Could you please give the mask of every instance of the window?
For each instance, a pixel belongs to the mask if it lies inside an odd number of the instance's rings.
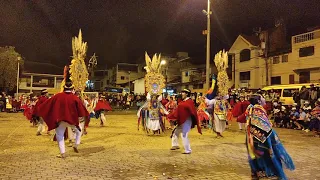
[[[284,63],[288,62],[288,55],[282,55],[282,63]]]
[[[121,80],[124,80],[126,78],[123,76],[121,76]]]
[[[240,62],[249,61],[251,57],[251,51],[248,49],[243,49],[240,53]]]
[[[250,80],[250,71],[245,71],[247,72],[240,72],[240,81],[245,80]]]
[[[283,89],[283,97],[293,97],[293,93],[297,90],[300,90],[298,89]]]
[[[299,51],[299,57],[305,57],[314,55],[314,46],[310,46],[308,47],[300,48]]]
[[[278,57],[273,57],[273,64],[279,64],[280,62],[280,57],[276,56]]]
[[[299,77],[299,83],[310,83],[310,71],[305,71],[307,72],[300,72]]]
[[[289,75],[289,84],[294,84],[294,74],[290,74],[292,75]]]
[[[281,84],[281,76],[274,76],[276,77],[271,77],[271,85],[274,85]]]
[[[193,89],[203,89],[203,84],[195,84],[193,87]]]
[[[186,71],[185,74],[186,77],[190,76],[189,75],[189,71]]]

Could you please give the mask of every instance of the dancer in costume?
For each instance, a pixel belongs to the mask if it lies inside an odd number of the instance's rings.
[[[86,134],[86,129],[89,123],[90,119],[89,115],[87,118],[83,117],[79,117],[79,125],[81,132],[81,136],[85,134]],[[68,147],[72,147],[73,145],[73,141],[77,140],[76,139],[76,134],[74,130],[69,126],[67,129],[68,129],[68,133],[69,143]],[[81,91],[77,90],[76,92],[75,90],[75,94],[81,101],[88,111],[87,105],[88,107],[88,102],[84,99],[81,96]],[[89,111],[88,112],[89,114]]]
[[[219,92],[218,94],[219,95],[215,97],[215,99],[210,100],[206,99],[206,104],[211,105],[214,107],[213,112],[213,122],[214,128],[213,128],[216,133],[218,138],[221,137],[223,137],[222,134],[225,131],[227,123],[227,113],[230,106],[227,100],[228,98],[228,96],[221,96]]]
[[[205,97],[199,96],[198,98],[198,102],[200,103],[197,110],[197,114],[199,122],[199,124],[204,126],[204,128],[208,128],[206,127],[208,126],[211,119],[211,115],[208,113],[207,109],[207,105],[205,99]]]
[[[30,121],[31,124],[32,122],[34,127],[35,127],[37,123],[35,120],[37,119],[33,119],[33,115],[32,117],[33,113],[34,107],[36,103],[35,99],[31,98],[33,99],[29,100],[30,97],[28,97],[27,103],[27,107],[25,109],[23,113],[26,118],[26,119]]]
[[[247,108],[250,104],[251,103],[247,100],[245,100],[245,98],[242,94],[240,97],[240,101],[236,103],[232,112],[233,117],[236,117],[237,119],[238,124],[239,126],[239,130],[243,131],[242,130],[242,128],[246,127],[245,126],[246,120],[245,114],[244,114]]]
[[[286,180],[287,178],[283,170],[282,165],[291,170],[296,169],[291,158],[283,146],[276,132],[273,130],[266,111],[263,107],[265,103],[261,96],[257,94],[250,97],[250,104],[248,107],[246,112],[247,124],[246,143],[250,168],[251,166],[252,179],[257,179],[265,177],[270,177],[274,176],[281,180]]]
[[[146,66],[145,68],[147,72],[145,76],[145,80],[146,90],[148,92],[147,97],[147,102],[139,109],[137,114],[138,118],[138,131],[140,123],[142,124],[144,130],[148,133],[152,130],[154,134],[159,133],[161,129],[164,133],[165,128],[164,126],[163,115],[168,114],[167,110],[164,107],[161,103],[162,99],[160,95],[165,86],[165,80],[163,76],[160,72],[161,55],[154,54],[152,61],[147,53],[145,53]]]
[[[94,110],[96,119],[100,118],[100,126],[104,126],[106,122],[105,112],[106,113],[108,111],[112,111],[112,109],[108,101],[106,101],[105,96],[100,96],[99,100],[96,103]]]
[[[167,106],[165,106],[168,112],[169,113],[173,112],[177,107],[177,101],[175,100],[175,96],[171,96],[170,99],[170,101],[165,105]],[[167,118],[168,122],[169,120],[170,125],[169,129],[171,129],[171,131],[174,127],[174,121],[172,121]]]
[[[39,113],[39,109],[38,109],[41,104],[43,104],[47,99],[48,101],[48,91],[46,89],[42,89],[44,90],[41,90],[41,96],[39,97],[37,102],[34,107],[33,114],[33,118],[37,119],[38,121],[38,127],[36,135],[38,136],[42,134],[40,133],[44,130],[45,126],[43,119],[38,115]]]
[[[184,89],[182,92],[182,97],[183,101],[180,102],[176,110],[168,115],[169,120],[170,119],[175,119],[177,123],[177,127],[173,130],[171,138],[172,138],[172,146],[171,150],[175,150],[180,149],[178,141],[179,136],[181,135],[182,140],[184,148],[184,153],[182,154],[191,154],[192,150],[191,149],[190,143],[188,138],[188,134],[192,128],[193,128],[197,125],[198,132],[202,135],[201,129],[201,125],[200,127],[196,109],[193,100],[190,98],[191,92],[189,89]]]
[[[143,126],[147,132],[153,131],[153,134],[160,134],[161,130],[162,130],[163,133],[165,129],[163,121],[163,115],[165,114],[169,114],[158,99],[156,94],[152,94],[154,95],[151,95],[151,99],[147,98],[147,102],[139,109],[137,114],[140,120],[144,123]]]
[[[71,81],[66,81],[64,88],[64,92],[57,94],[39,106],[38,110],[40,111],[38,113],[48,125],[48,131],[55,129],[56,133],[56,137],[60,151],[60,155],[56,157],[64,158],[66,157],[65,152],[65,146],[64,137],[65,131],[67,127],[71,127],[73,131],[74,131],[76,135],[76,139],[75,143],[73,147],[74,151],[78,153],[78,147],[80,143],[81,139],[81,131],[79,119],[81,117],[88,118],[89,114],[81,101],[77,96],[72,93],[74,87]]]

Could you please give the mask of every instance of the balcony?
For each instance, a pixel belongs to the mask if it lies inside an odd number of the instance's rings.
[[[292,44],[296,44],[301,43],[308,41],[314,40],[315,39],[320,38],[320,30],[315,30],[317,31],[314,31],[302,34],[297,35],[292,37]]]

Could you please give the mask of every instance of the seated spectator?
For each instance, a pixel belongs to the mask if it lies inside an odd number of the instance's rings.
[[[293,107],[290,113],[290,123],[289,128],[293,128],[294,126],[294,122],[298,121],[296,120],[299,119],[299,113],[296,108],[297,107]]]
[[[305,101],[303,107],[301,108],[305,111],[308,111],[312,109],[311,105],[310,105],[309,101]]]
[[[313,131],[315,135],[319,134],[320,130],[320,101],[317,101],[316,103],[316,107],[311,111],[310,116],[311,114],[310,123],[307,129],[305,130],[306,132]]]
[[[294,129],[300,130],[303,130],[304,121],[306,120],[306,116],[307,116],[305,111],[302,109],[300,109],[299,112],[299,118],[293,123],[298,127]]]

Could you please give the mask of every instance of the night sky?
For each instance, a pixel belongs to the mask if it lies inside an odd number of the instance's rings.
[[[187,51],[191,57],[205,63],[205,50],[206,40],[201,31],[206,29],[206,17],[201,10],[207,8],[207,0],[83,0],[79,1],[71,0],[14,0],[6,1],[2,0],[0,4],[0,46],[10,45],[15,46],[17,50],[28,61],[48,62],[59,66],[63,66],[70,62],[71,50],[71,38],[78,34],[78,29],[82,29],[84,40],[88,42],[89,49],[87,55],[90,56],[95,52],[98,57],[99,66],[111,65],[117,62],[134,62],[140,57],[144,55],[144,51],[151,53],[161,52],[166,53],[173,53],[179,51]],[[249,34],[253,33],[253,28],[258,27],[266,28],[273,27],[275,19],[281,17],[285,20],[290,34],[304,32],[307,27],[320,25],[320,0],[212,0],[213,15],[212,20],[212,54],[223,48],[229,49],[236,37],[242,33]]]

